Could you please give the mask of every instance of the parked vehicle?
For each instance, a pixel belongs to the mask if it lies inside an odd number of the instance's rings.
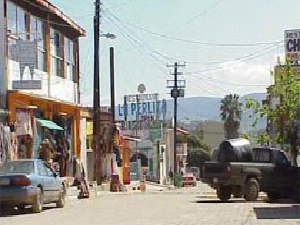
[[[62,208],[64,207],[65,203],[66,188],[61,178],[56,175],[56,174],[44,161],[36,159],[26,159],[11,162],[7,162],[0,164],[0,201],[1,209],[17,207],[19,208],[23,208],[27,205],[32,205],[32,211],[38,213],[42,211],[44,203],[56,203],[57,207]]]
[[[193,173],[187,173],[183,175],[182,178],[182,185],[183,187],[188,186],[196,186],[197,183],[196,178]]]
[[[200,180],[200,171],[199,167],[190,167],[189,169],[188,167],[188,172],[193,173],[193,174],[196,178],[196,180]]]
[[[244,139],[233,139],[231,140],[227,140],[221,143],[219,148],[215,153],[215,157],[214,161],[204,163],[204,172],[203,181],[207,183],[217,191],[218,198],[223,201],[228,201],[233,193],[234,197],[243,197],[248,201],[252,201],[257,199],[260,191],[266,192],[270,200],[274,201],[280,198],[293,198],[298,201],[300,197],[300,168],[292,166],[283,150],[268,147],[250,148],[250,145],[248,141]]]

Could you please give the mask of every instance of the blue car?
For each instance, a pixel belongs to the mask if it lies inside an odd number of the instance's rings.
[[[23,208],[27,205],[32,205],[32,212],[38,213],[42,211],[44,203],[56,203],[57,207],[62,208],[64,207],[65,203],[66,190],[65,185],[61,178],[43,161],[38,159],[25,159],[23,160],[13,161],[0,164],[0,211],[14,207]]]

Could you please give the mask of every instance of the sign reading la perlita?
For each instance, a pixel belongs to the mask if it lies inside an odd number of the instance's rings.
[[[122,120],[133,121],[140,120],[140,121],[145,119],[142,118],[147,118],[147,120],[164,120],[166,116],[167,108],[167,104],[165,99],[159,100],[159,97],[157,93],[153,93],[155,94],[146,94],[126,95],[125,97],[125,101],[124,105],[119,104],[118,106],[117,115],[117,119]]]
[[[300,61],[300,29],[295,29],[297,30],[286,30],[285,33],[285,45],[286,57],[291,61]]]

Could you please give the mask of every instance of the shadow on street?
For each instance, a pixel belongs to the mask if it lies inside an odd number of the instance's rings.
[[[31,208],[26,208],[24,209],[17,209],[5,210],[1,210],[0,213],[0,218],[3,217],[12,217],[22,215],[30,214],[34,214],[31,210]],[[50,206],[45,207],[44,205],[43,210],[43,211],[50,210],[48,209],[53,209],[53,207],[48,207]]]
[[[230,200],[226,202],[223,202],[219,200],[217,199],[204,199],[206,200],[201,199],[203,200],[192,201],[192,203],[218,203],[222,204],[223,203],[223,204],[234,203],[245,203],[246,201],[242,199],[238,199]]]
[[[254,207],[254,211],[256,215],[257,219],[300,219],[300,205],[291,205],[293,206],[285,207]]]

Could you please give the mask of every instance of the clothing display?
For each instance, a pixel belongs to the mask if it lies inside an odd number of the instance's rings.
[[[15,152],[15,148],[13,138],[13,134],[11,131],[10,126],[6,126],[2,124],[0,124],[0,162],[10,161],[13,160]]]
[[[18,112],[17,115],[16,130],[17,136],[24,135],[33,135],[33,131],[32,126],[30,113],[26,112]]]

